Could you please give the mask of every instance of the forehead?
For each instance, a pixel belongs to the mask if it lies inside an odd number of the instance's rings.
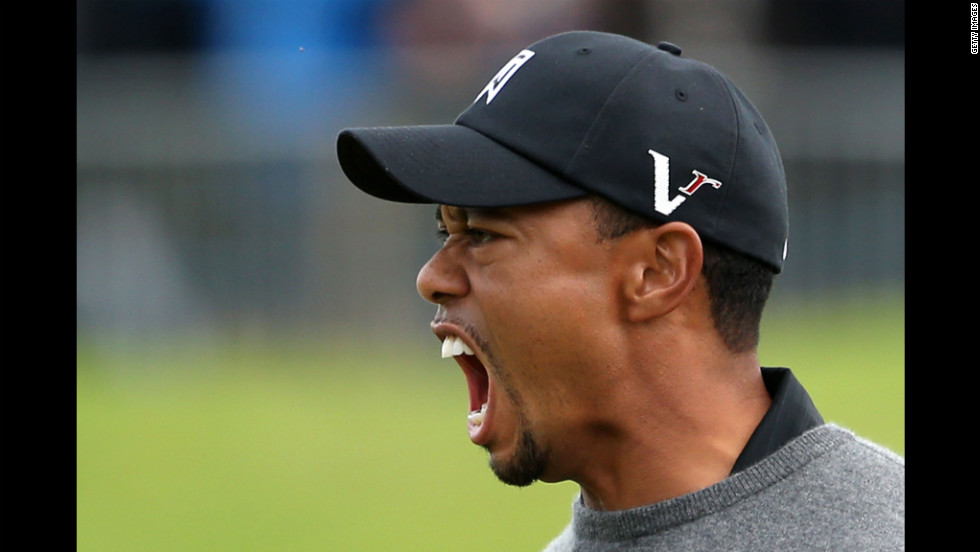
[[[435,218],[438,223],[444,223],[448,221],[454,221],[465,222],[471,220],[517,221],[526,220],[544,219],[568,214],[569,207],[582,202],[579,200],[544,203],[503,207],[464,207],[441,204],[436,205]],[[591,217],[586,217],[583,222],[591,219]]]
[[[470,207],[463,207],[441,204],[437,204],[435,211],[435,217],[437,221],[442,222],[448,219],[453,220],[466,220],[470,218],[497,216],[495,217],[501,217],[502,208]]]

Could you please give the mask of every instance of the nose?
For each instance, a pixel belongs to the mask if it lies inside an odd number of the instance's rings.
[[[453,298],[466,295],[469,291],[469,282],[464,269],[455,258],[458,253],[453,246],[447,245],[435,253],[432,257],[421,269],[417,278],[417,288],[421,296],[428,301],[437,304],[442,304]]]

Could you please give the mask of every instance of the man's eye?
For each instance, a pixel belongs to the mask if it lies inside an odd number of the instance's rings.
[[[466,233],[475,244],[481,245],[491,241],[497,236],[494,233],[477,228],[467,228]]]
[[[470,242],[476,245],[482,245],[491,241],[497,237],[495,233],[477,228],[468,227],[463,232]],[[440,227],[435,232],[435,237],[440,243],[445,244],[451,236],[451,234],[446,227]]]

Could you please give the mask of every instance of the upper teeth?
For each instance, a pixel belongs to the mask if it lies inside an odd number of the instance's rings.
[[[464,354],[470,355],[474,355],[474,352],[457,336],[450,335],[446,337],[442,344],[442,358],[447,358]]]

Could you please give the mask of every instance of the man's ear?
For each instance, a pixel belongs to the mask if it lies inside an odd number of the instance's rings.
[[[627,256],[629,260],[622,284],[623,299],[625,300],[627,317],[630,321],[637,322],[663,315],[673,310],[689,296],[700,276],[703,262],[703,249],[699,234],[689,225],[682,222],[671,222],[656,227],[643,229],[628,235],[622,245],[628,248]]]

